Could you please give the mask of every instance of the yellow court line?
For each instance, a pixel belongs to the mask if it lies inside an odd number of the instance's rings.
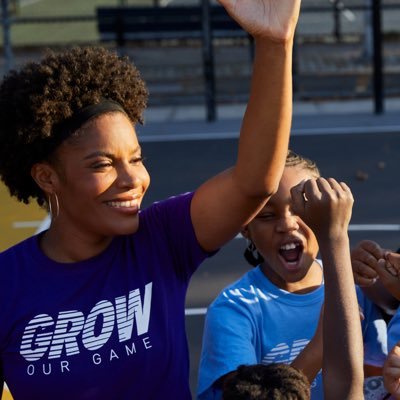
[[[15,199],[11,198],[6,187],[0,182],[0,252],[34,234],[37,228],[37,223],[33,224],[33,222],[44,220],[46,214],[45,210],[41,209],[36,203],[32,202],[32,204],[26,205],[19,202]],[[19,222],[25,222],[27,226],[16,228]],[[32,222],[31,225],[27,222]]]

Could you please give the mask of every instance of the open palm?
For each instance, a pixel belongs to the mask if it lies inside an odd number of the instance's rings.
[[[301,0],[219,0],[220,4],[223,5],[232,18],[236,20],[242,27],[242,28],[255,37],[268,37],[275,40],[286,40],[292,37],[297,23]]]

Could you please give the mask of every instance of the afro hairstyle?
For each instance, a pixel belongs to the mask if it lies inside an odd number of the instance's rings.
[[[56,136],[61,134],[56,127],[83,108],[100,102],[104,99],[114,101],[120,104],[133,124],[142,123],[142,116],[147,103],[148,93],[144,82],[141,78],[139,72],[129,59],[118,55],[103,48],[94,47],[71,48],[60,53],[48,52],[41,61],[28,63],[18,71],[14,70],[4,77],[0,87],[0,178],[8,188],[11,195],[27,204],[33,199],[42,207],[47,201],[45,195],[31,176],[31,168],[35,163],[49,160],[60,143]]]

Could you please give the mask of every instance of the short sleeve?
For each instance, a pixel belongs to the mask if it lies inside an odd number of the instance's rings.
[[[246,308],[241,306],[226,299],[223,292],[219,297],[209,308],[206,317],[204,330],[202,351],[201,355],[199,373],[198,400],[212,399],[216,400],[221,398],[221,391],[216,389],[214,385],[219,378],[236,369],[239,365],[246,364],[257,364],[257,358],[255,344],[254,346],[256,331],[255,323]]]
[[[211,253],[205,252],[198,243],[193,226],[190,213],[190,207],[194,192],[189,192],[180,195],[171,197],[165,200],[155,203],[140,214],[140,228],[142,235],[142,239],[141,246],[147,246],[149,237],[155,249],[159,252],[165,251],[171,259],[175,269],[176,274],[186,281],[188,281],[193,273],[204,259],[216,253]]]

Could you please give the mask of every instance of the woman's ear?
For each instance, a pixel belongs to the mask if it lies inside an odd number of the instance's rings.
[[[58,176],[55,169],[50,164],[45,162],[40,162],[42,163],[37,163],[32,166],[31,171],[31,175],[34,180],[39,187],[46,193],[56,193],[56,185],[58,181]]]

